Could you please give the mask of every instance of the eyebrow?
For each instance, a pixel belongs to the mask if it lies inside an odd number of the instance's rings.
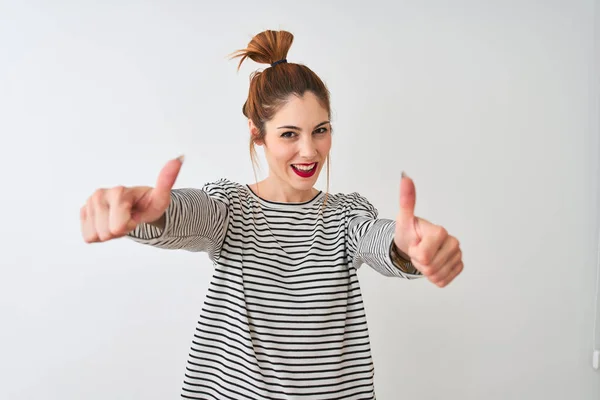
[[[291,125],[284,125],[286,126],[281,126],[276,129],[288,129],[301,130],[299,127]],[[315,129],[323,125],[330,123],[330,121],[324,121],[316,125],[314,129]]]

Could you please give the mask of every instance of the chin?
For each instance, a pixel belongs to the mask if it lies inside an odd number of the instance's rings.
[[[297,180],[292,181],[291,183],[293,187],[297,190],[302,191],[307,191],[311,190],[314,186],[316,182],[316,179],[314,180],[311,179],[310,181],[306,180],[302,182],[297,182]]]

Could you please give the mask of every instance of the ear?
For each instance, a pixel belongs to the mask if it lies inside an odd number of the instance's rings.
[[[253,139],[255,144],[261,146],[263,145],[263,141],[259,139],[258,138],[259,134],[259,130],[252,121],[251,119],[248,119],[248,123],[250,134]]]

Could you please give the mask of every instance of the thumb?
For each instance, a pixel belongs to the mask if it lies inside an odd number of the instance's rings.
[[[184,156],[183,155],[175,159],[169,161],[163,168],[159,174],[156,184],[151,196],[153,202],[162,203],[167,202],[167,206],[170,199],[171,191],[175,183],[184,160]]]
[[[418,221],[414,214],[416,199],[416,191],[413,181],[403,171],[400,187],[400,207],[396,222],[396,236],[399,238],[397,244],[403,251],[407,252],[412,246],[416,246],[420,240]]]
[[[398,219],[399,223],[405,226],[413,226],[414,224],[415,217],[414,213],[416,201],[416,191],[414,183],[412,179],[406,175],[406,173],[402,172],[402,177],[400,187],[400,207]]]

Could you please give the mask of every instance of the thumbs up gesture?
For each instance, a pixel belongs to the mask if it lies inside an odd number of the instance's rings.
[[[81,230],[84,240],[89,243],[106,241],[124,236],[133,230],[139,223],[157,223],[163,216],[171,201],[171,190],[179,173],[183,160],[183,156],[168,162],[161,170],[155,188],[146,186],[128,187],[119,186],[108,189],[98,189],[90,197],[80,211]]]
[[[442,226],[436,225],[414,215],[416,199],[416,192],[413,180],[403,173],[400,190],[400,209],[397,217],[394,241],[398,250],[410,259],[413,265],[426,277],[433,283],[439,287],[444,287],[454,280],[457,275],[463,270],[462,252],[459,246],[459,241],[448,233]]]

